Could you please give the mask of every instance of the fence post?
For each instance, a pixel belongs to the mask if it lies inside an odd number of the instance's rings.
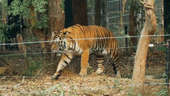
[[[168,90],[169,91],[170,91],[169,89],[169,85],[170,73],[170,39],[167,40],[167,44],[166,57],[166,71],[165,69],[166,73],[166,82]],[[169,93],[170,92],[168,92],[168,93]]]
[[[127,56],[128,52],[128,38],[125,38],[125,42],[126,52],[125,52]],[[124,30],[125,31],[125,35],[128,36],[128,29],[127,25],[125,25]]]

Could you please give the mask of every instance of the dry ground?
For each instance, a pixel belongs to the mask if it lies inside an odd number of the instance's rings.
[[[134,88],[133,87],[133,83],[131,79],[123,78],[121,79],[108,76],[104,75],[99,76],[94,74],[89,75],[85,77],[81,77],[78,75],[73,73],[65,72],[64,73],[58,80],[51,80],[50,75],[40,76],[34,78],[34,77],[28,78],[30,77],[1,77],[0,82],[0,92],[1,96],[143,96],[143,95],[138,94],[134,94],[136,93]],[[157,93],[165,86],[157,84],[160,83],[164,83],[164,80],[158,80],[150,79],[149,81],[148,79],[144,89],[144,96],[145,96],[159,96],[155,94]]]
[[[92,69],[89,70],[89,75],[85,77],[80,77],[78,74],[79,70],[77,70],[80,66],[77,65],[77,62],[80,62],[80,58],[75,58],[72,63],[69,67],[67,71],[65,70],[64,74],[57,80],[51,80],[51,76],[54,71],[56,70],[56,66],[57,62],[51,62],[54,64],[47,63],[43,61],[45,59],[43,59],[38,56],[32,56],[31,59],[28,59],[30,65],[34,65],[43,64],[47,66],[41,69],[45,71],[35,71],[35,73],[39,75],[38,76],[32,77],[25,77],[13,76],[14,75],[23,75],[23,72],[25,72],[24,65],[26,60],[22,57],[13,57],[13,59],[9,58],[5,58],[4,60],[8,61],[8,64],[11,65],[12,70],[11,68],[10,72],[12,75],[12,77],[5,77],[6,75],[0,77],[0,96],[169,96],[167,95],[159,95],[166,91],[164,91],[165,85],[164,86],[165,80],[161,78],[165,70],[165,64],[164,55],[163,55],[159,53],[157,54],[156,53],[148,56],[149,58],[147,62],[148,62],[146,73],[146,75],[150,75],[151,76],[147,76],[147,78],[143,91],[143,95],[138,94],[133,86],[134,85],[132,80],[128,78],[132,77],[133,62],[133,58],[126,58],[126,57],[122,59],[122,64],[124,64],[129,65],[125,68],[129,70],[124,70],[125,76],[125,77],[129,77],[127,78],[116,78],[111,74],[113,73],[112,66],[108,64],[105,64],[106,68],[105,74],[99,76],[94,74],[97,65],[94,63],[95,57],[91,56],[91,62],[90,62]],[[6,74],[9,75],[9,73]]]

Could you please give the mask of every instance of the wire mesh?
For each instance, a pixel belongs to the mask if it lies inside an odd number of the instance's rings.
[[[36,40],[39,38],[33,37],[29,37],[25,36],[24,42],[20,43],[15,42],[9,43],[0,43],[0,67],[10,67],[6,72],[1,72],[1,68],[0,70],[1,78],[8,78],[19,77],[23,80],[23,78],[37,78],[46,74],[53,75],[51,74],[55,72],[60,56],[57,56],[57,53],[51,52],[50,47],[51,47],[50,42],[54,42],[56,41],[42,41]],[[137,40],[142,37],[145,37],[138,34],[134,36],[131,36],[125,33],[125,28],[120,25],[121,8],[120,3],[121,0],[104,0],[105,5],[101,12],[102,16],[101,25],[111,30],[115,35],[115,37],[93,38],[86,38],[74,39],[77,40],[88,40],[105,39],[116,38],[119,42],[119,49],[121,50],[120,57],[121,64],[127,68],[122,68],[123,78],[131,78],[133,74],[132,75],[133,70],[135,55],[137,44],[132,44],[131,38],[137,38]],[[163,25],[162,18],[158,18],[158,24],[157,31],[155,35],[144,35],[152,38],[149,48],[146,64],[146,80],[145,84],[154,85],[167,85],[164,81],[166,77],[165,71],[166,67],[166,53],[167,47],[166,49],[167,44],[162,40],[165,37],[169,37],[170,34],[161,34]],[[75,56],[71,63],[66,69],[74,73],[78,74],[80,70],[80,56]],[[95,24],[95,13],[94,6],[88,4],[88,17],[89,25]],[[111,65],[108,59],[111,57],[105,57],[105,62],[104,64],[106,70],[104,75],[112,77],[114,73]],[[89,74],[94,73],[97,68],[96,59],[95,55],[91,54],[89,62],[90,67]],[[129,22],[129,9],[126,5],[125,13],[123,15],[123,26],[128,26]],[[160,3],[156,3],[156,15],[160,17],[163,13],[162,12],[162,7]],[[18,50],[18,45],[25,45],[27,49],[26,52]],[[42,48],[42,44],[45,44],[46,48]],[[139,19],[142,19],[142,16],[138,15]],[[142,25],[138,25],[139,29],[143,26]],[[87,0],[90,2],[93,0]],[[129,26],[127,30],[129,31]],[[53,86],[48,89],[53,87],[57,87]],[[155,1],[158,2],[159,0]]]

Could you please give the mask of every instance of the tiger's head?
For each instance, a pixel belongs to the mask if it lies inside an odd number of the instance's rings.
[[[54,52],[58,52],[61,53],[59,52],[71,51],[72,49],[72,45],[73,47],[74,42],[72,38],[70,28],[65,28],[67,29],[62,29],[61,31],[57,32],[53,32],[51,38],[51,50]]]

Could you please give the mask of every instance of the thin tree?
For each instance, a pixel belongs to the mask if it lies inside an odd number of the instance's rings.
[[[95,0],[95,23],[96,25],[100,25],[101,23],[101,0]]]
[[[49,23],[49,31],[47,35],[48,39],[47,37],[47,40],[50,40],[54,38],[55,31],[56,32],[60,32],[58,31],[64,28],[65,19],[64,8],[61,8],[65,6],[61,6],[63,2],[62,2],[63,0],[48,0],[48,9]],[[55,54],[51,54],[50,58],[51,57],[52,57],[51,59],[53,62],[53,58],[55,57]],[[68,0],[65,0],[66,1]]]
[[[72,8],[73,20],[73,24],[78,24],[87,25],[88,24],[87,11],[87,0],[72,0]]]
[[[134,67],[133,76],[132,78],[135,84],[137,84],[139,86],[143,86],[145,78],[145,68],[147,56],[148,48],[149,42],[150,44],[150,39],[151,39],[149,35],[153,35],[156,30],[156,25],[157,25],[156,21],[156,17],[154,11],[154,0],[145,0],[140,2],[144,5],[145,9],[145,21],[143,29],[142,29],[140,38],[138,43],[136,55],[135,59],[135,63]]]
[[[62,0],[48,0],[48,6],[49,12],[48,10],[49,20],[49,32],[52,33],[55,31],[57,31],[61,30],[64,26],[65,17],[64,14],[64,9],[61,8],[62,2],[63,4]]]
[[[135,7],[136,1],[135,0],[131,0],[130,7],[129,21],[129,30],[128,34],[131,36],[137,35],[136,34],[136,22],[135,13],[136,5]],[[137,41],[137,39],[135,38],[131,38],[131,41],[133,45],[136,45]]]

